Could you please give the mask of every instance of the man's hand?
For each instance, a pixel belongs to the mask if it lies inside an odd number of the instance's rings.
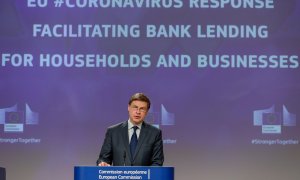
[[[105,162],[102,162],[97,165],[99,166],[111,166],[111,165]]]

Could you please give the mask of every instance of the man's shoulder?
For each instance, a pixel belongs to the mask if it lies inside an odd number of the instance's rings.
[[[120,123],[116,124],[115,124],[107,128],[110,130],[112,130],[126,127],[127,125],[127,121],[123,122]]]
[[[156,132],[160,132],[161,131],[158,127],[153,125],[146,122],[144,122],[144,124],[145,128],[149,129],[151,131]]]

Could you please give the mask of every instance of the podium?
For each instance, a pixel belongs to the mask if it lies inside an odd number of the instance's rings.
[[[90,180],[113,179],[133,179],[154,180],[174,180],[174,167],[165,167],[143,166],[100,166],[75,166],[74,169],[74,180]]]
[[[6,179],[6,175],[5,168],[0,167],[0,180],[5,180]]]

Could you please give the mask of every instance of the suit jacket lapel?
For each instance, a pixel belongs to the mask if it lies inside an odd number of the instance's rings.
[[[126,152],[126,156],[129,156],[129,159],[131,159],[131,155],[129,147],[129,143],[128,130],[128,121],[127,121],[123,123],[122,128],[123,126],[122,131],[122,136],[125,149]]]
[[[148,132],[147,124],[144,123],[146,122],[143,122],[142,127],[140,132],[140,136],[139,137],[137,146],[134,154],[133,160],[133,162],[136,157],[144,141],[147,136]]]

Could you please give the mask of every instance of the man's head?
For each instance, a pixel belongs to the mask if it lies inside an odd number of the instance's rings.
[[[149,109],[150,109],[151,103],[148,97],[142,93],[136,93],[131,97],[129,101],[128,106],[129,117],[131,122],[136,125],[142,123],[147,114]]]

